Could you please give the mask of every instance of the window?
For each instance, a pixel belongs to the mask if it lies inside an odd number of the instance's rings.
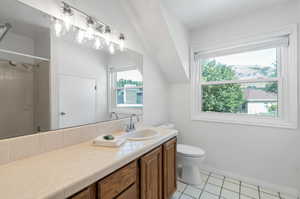
[[[129,69],[125,69],[118,71],[113,71],[112,74],[113,78],[111,79],[113,80],[112,85],[113,85],[112,90],[113,90],[112,95],[113,102],[112,102],[115,106],[115,108],[129,107],[136,108],[143,107],[143,79],[141,74],[139,70],[130,68]]]
[[[277,73],[278,69],[281,64],[279,58],[280,48],[272,48],[268,49],[253,51],[213,58],[203,59],[200,65],[202,71],[200,84],[202,91],[202,111],[207,112],[241,113],[246,114],[262,115],[276,117],[278,116],[278,82],[280,78]]]
[[[297,123],[297,67],[295,59],[297,42],[293,43],[292,32],[287,34],[245,43],[244,44],[224,49],[209,51],[198,51],[195,55],[195,63],[192,72],[193,79],[192,84],[193,89],[192,104],[192,119],[199,120],[240,123],[270,126],[289,127],[294,128]]]

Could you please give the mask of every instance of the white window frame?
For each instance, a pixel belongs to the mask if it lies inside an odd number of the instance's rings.
[[[298,82],[297,78],[298,74],[297,65],[297,47],[298,43],[297,34],[297,25],[295,24],[281,29],[268,34],[264,34],[259,36],[243,39],[238,42],[228,44],[209,49],[202,49],[196,46],[191,48],[191,120],[198,120],[214,122],[229,123],[262,126],[278,127],[283,128],[290,128],[294,129],[298,127]],[[279,51],[282,53],[286,52],[286,63],[282,64],[288,66],[285,68],[281,68],[277,71],[281,73],[281,76],[274,78],[269,78],[270,81],[274,80],[278,81],[279,92],[278,97],[279,117],[270,117],[253,115],[229,113],[205,112],[201,111],[202,102],[201,91],[201,86],[206,83],[202,81],[200,84],[201,68],[197,62],[196,56],[210,55],[213,54],[220,56],[241,52],[245,52],[251,46],[255,46],[259,49],[262,49],[270,44],[274,38],[284,37],[288,36],[289,44],[286,51]],[[239,81],[230,81],[230,83],[239,83],[244,82],[248,84],[249,80],[241,80]],[[221,83],[223,82],[215,82],[217,84]],[[227,80],[222,83],[229,82]],[[252,81],[257,82],[257,79]],[[261,81],[266,81],[266,78]],[[210,81],[209,84],[214,83]]]
[[[144,105],[138,104],[131,104],[117,105],[116,102],[116,93],[119,88],[116,87],[116,83],[117,73],[118,72],[133,70],[137,70],[139,69],[135,66],[124,66],[126,67],[111,68],[107,71],[109,71],[109,96],[109,100],[110,106],[109,104],[110,110],[108,111],[113,112],[127,114],[141,114]],[[126,87],[129,88],[143,88],[143,86],[129,86],[131,87]]]

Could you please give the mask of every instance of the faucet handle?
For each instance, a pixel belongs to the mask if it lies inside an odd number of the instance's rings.
[[[125,127],[125,130],[126,132],[130,132],[130,125],[128,123]]]

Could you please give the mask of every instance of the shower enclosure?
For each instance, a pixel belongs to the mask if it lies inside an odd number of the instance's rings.
[[[17,62],[1,59],[0,60],[0,100],[1,98],[0,107],[0,121],[1,131],[0,133],[2,138],[7,137],[24,135],[50,128],[49,101],[49,90],[49,71],[48,62],[43,62],[36,64]]]

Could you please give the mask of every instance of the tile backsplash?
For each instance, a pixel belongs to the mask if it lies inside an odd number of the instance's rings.
[[[128,122],[128,119],[121,119],[112,121],[104,122],[88,125],[78,127],[63,129],[36,134],[0,140],[0,165],[6,164],[10,162],[25,158],[47,152],[59,149],[65,147],[81,143],[92,139],[102,134],[116,132],[114,131],[123,130],[125,126]]]

